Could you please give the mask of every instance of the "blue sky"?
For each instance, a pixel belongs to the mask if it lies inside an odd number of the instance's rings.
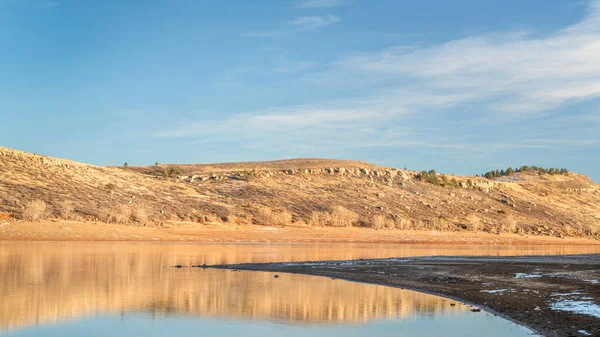
[[[436,1],[294,0],[220,1],[170,0],[119,1],[39,0],[0,0],[0,145],[100,165],[171,163],[198,163],[308,157],[360,159],[387,166],[473,175],[487,170],[527,164],[554,167],[566,167],[600,180],[600,23],[600,1],[552,0],[539,1],[479,0]]]

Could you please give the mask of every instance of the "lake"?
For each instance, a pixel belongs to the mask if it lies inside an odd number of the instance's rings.
[[[371,336],[438,336],[442,333],[453,336],[527,336],[528,330],[486,312],[472,313],[469,306],[455,301],[413,291],[311,276],[282,274],[276,279],[272,273],[204,269],[172,268],[176,264],[184,265],[370,258],[446,255],[516,255],[600,253],[600,246],[500,246],[353,244],[189,244],[66,242],[0,242],[0,334],[10,336],[129,336],[134,335],[157,336],[195,336],[199,335],[244,336]]]

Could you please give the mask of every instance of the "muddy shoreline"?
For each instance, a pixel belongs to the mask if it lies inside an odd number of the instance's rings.
[[[346,261],[327,261],[292,263],[272,263],[199,266],[195,267],[302,274],[327,277],[409,289],[438,295],[481,308],[528,327],[545,336],[600,336],[600,254],[584,255],[504,257],[436,257],[373,259]]]

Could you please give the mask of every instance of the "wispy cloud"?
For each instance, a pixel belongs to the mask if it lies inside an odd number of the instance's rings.
[[[507,32],[475,35],[465,38],[427,46],[398,46],[377,51],[352,53],[328,64],[325,70],[293,79],[296,85],[320,88],[325,91],[339,86],[355,93],[346,98],[290,107],[277,107],[262,111],[241,112],[236,116],[212,124],[208,132],[201,121],[159,132],[158,136],[211,140],[237,138],[248,147],[272,150],[276,148],[299,149],[348,149],[360,147],[392,147],[415,146],[484,153],[514,149],[549,150],[571,146],[600,147],[597,137],[600,132],[600,122],[595,112],[570,117],[568,105],[595,101],[600,95],[600,0],[590,3],[587,15],[578,23],[544,36],[520,32]],[[332,17],[301,17],[286,23],[298,30],[311,30],[337,22],[340,18]]]
[[[287,22],[287,24],[293,26],[296,31],[312,30],[339,22],[340,18],[336,16],[332,15],[325,16],[305,16],[299,17]]]
[[[243,36],[270,38],[276,38],[285,37],[295,33],[307,31],[312,31],[341,21],[341,19],[334,15],[327,15],[325,16],[303,16],[294,18],[293,20],[287,21],[282,29],[269,31],[255,31],[244,33]]]
[[[475,99],[488,101],[481,106],[493,114],[501,111],[512,118],[546,112],[572,101],[596,97],[600,94],[600,57],[600,3],[595,1],[591,6],[587,17],[579,23],[546,37],[538,38],[520,33],[481,35],[418,49],[392,48],[374,53],[360,53],[346,57],[335,64],[344,71],[358,72],[368,77],[387,78],[404,78],[437,93],[462,91],[473,94]]]
[[[345,1],[343,0],[306,0],[299,3],[294,7],[299,8],[326,8],[339,6],[345,3]]]

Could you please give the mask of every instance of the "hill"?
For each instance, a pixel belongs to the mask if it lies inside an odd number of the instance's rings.
[[[49,218],[90,220],[134,226],[164,226],[177,221],[185,221],[200,224],[217,223],[254,224],[268,226],[348,226],[381,229],[408,229],[454,231],[484,231],[490,233],[511,233],[531,235],[583,237],[600,239],[600,188],[586,176],[572,172],[556,175],[522,172],[493,180],[485,178],[444,175],[431,172],[426,180],[420,172],[381,167],[358,161],[343,161],[323,159],[295,159],[278,161],[195,165],[160,165],[145,167],[101,167],[37,155],[7,148],[0,148],[0,215],[6,218]],[[40,200],[48,207],[36,207],[33,200]]]

